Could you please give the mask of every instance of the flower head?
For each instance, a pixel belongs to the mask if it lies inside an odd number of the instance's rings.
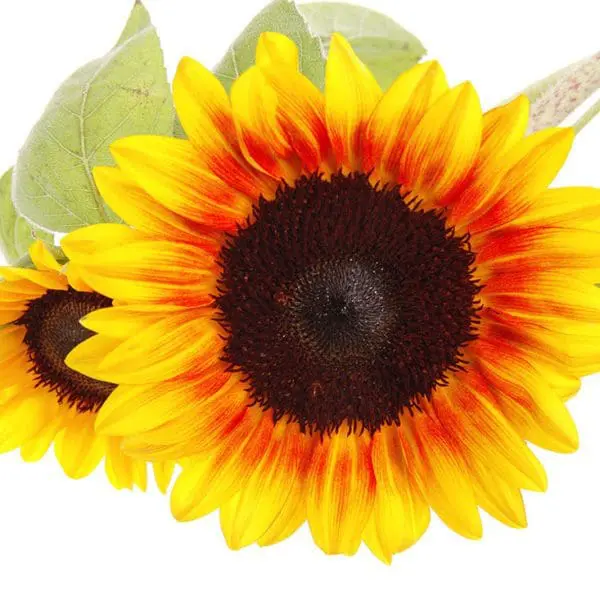
[[[86,477],[105,457],[107,477],[117,489],[137,487],[146,490],[146,462],[125,455],[121,450],[121,441],[118,437],[98,435],[94,432],[94,423],[98,412],[116,386],[86,376],[67,367],[63,361],[72,349],[93,334],[79,323],[89,313],[112,305],[112,300],[94,291],[81,280],[73,266],[63,269],[42,242],[36,241],[29,251],[35,268],[0,267],[0,275],[5,278],[0,284],[0,363],[3,375],[0,387],[0,451],[4,452],[19,448],[24,461],[40,460],[53,442],[57,458],[66,474],[74,478]],[[164,492],[171,478],[172,464],[158,462],[154,467],[157,482]]]
[[[523,96],[484,114],[471,84],[450,88],[438,63],[423,63],[403,73],[385,94],[342,36],[332,37],[324,95],[297,70],[297,47],[286,37],[269,33],[259,39],[256,64],[235,82],[229,98],[213,74],[189,58],[181,62],[174,85],[175,104],[189,140],[145,136],[123,139],[111,147],[118,167],[97,169],[95,179],[106,201],[129,225],[97,225],[66,236],[62,246],[87,283],[119,304],[90,314],[84,324],[98,334],[71,351],[66,363],[88,376],[118,385],[98,412],[97,429],[102,434],[123,436],[126,450],[136,456],[157,459],[185,458],[171,497],[175,517],[188,521],[220,508],[222,528],[230,547],[279,542],[307,520],[316,543],[328,553],[353,554],[363,540],[382,561],[413,544],[426,530],[432,508],[450,528],[471,539],[482,535],[478,506],[511,527],[526,525],[521,489],[545,490],[545,472],[525,441],[563,453],[577,448],[577,432],[563,402],[578,390],[580,377],[599,368],[598,329],[600,290],[596,289],[600,192],[585,188],[547,189],[566,158],[574,136],[570,129],[549,129],[526,137],[529,104]]]

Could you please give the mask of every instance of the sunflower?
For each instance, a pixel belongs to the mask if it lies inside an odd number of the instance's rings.
[[[580,377],[599,368],[600,313],[598,271],[600,192],[589,188],[547,189],[568,155],[574,135],[571,129],[550,129],[527,136],[528,102],[523,96],[482,115],[477,95],[469,82],[450,88],[437,62],[422,63],[404,72],[385,94],[342,36],[332,36],[324,95],[299,71],[297,47],[284,36],[266,32],[258,42],[256,63],[234,83],[229,97],[211,72],[187,57],[180,64],[174,84],[175,104],[189,140],[147,136],[122,139],[111,147],[117,166],[96,169],[95,178],[106,203],[128,224],[101,224],[65,236],[62,246],[87,283],[119,304],[89,314],[82,323],[96,334],[71,351],[66,363],[88,376],[118,385],[100,409],[95,427],[100,434],[122,436],[127,453],[154,460],[185,458],[171,497],[172,512],[178,520],[193,520],[220,507],[221,527],[230,548],[278,543],[308,521],[315,543],[327,553],[355,554],[362,541],[384,562],[416,542],[427,529],[432,509],[455,532],[472,539],[482,536],[479,508],[512,527],[527,525],[521,489],[543,491],[547,484],[545,471],[525,441],[559,452],[575,451],[579,437],[563,401],[579,390]]]
[[[94,434],[94,424],[98,410],[114,389],[114,385],[89,378],[68,368],[64,363],[64,357],[79,343],[92,335],[79,324],[79,320],[90,312],[113,305],[110,299],[92,290],[78,276],[75,267],[65,271],[39,239],[30,247],[30,256],[35,268],[0,267],[0,274],[4,279],[0,284],[0,369],[2,376],[0,387],[0,453],[20,448],[22,458],[29,462],[40,460],[53,442],[57,459],[67,475],[73,478],[81,478],[90,475],[104,456],[108,479],[117,489],[138,487],[145,490],[147,482],[146,464],[142,460],[126,456],[121,450],[121,438]],[[173,466],[169,462],[154,464],[155,479],[163,493],[169,484]]]

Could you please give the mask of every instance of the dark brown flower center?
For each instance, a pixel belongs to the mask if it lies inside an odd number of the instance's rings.
[[[111,306],[112,300],[96,293],[80,292],[70,288],[66,291],[58,290],[49,290],[42,296],[29,302],[27,310],[14,324],[26,327],[24,342],[27,346],[31,370],[36,376],[37,384],[54,392],[60,404],[64,402],[82,412],[98,411],[116,386],[111,384],[96,380],[76,372],[65,365],[64,360],[71,350],[94,334],[79,323],[80,319],[94,310]]]
[[[404,410],[413,411],[438,386],[446,384],[448,372],[463,368],[462,348],[476,337],[479,286],[472,275],[474,258],[467,236],[459,237],[447,227],[443,213],[422,209],[419,202],[397,187],[372,186],[367,175],[355,173],[349,175],[335,174],[329,181],[317,174],[299,179],[293,187],[281,185],[273,202],[261,198],[249,222],[225,242],[220,255],[221,275],[216,303],[227,338],[223,359],[232,369],[244,373],[253,402],[273,411],[274,419],[296,420],[304,431],[330,433],[347,421],[354,430],[374,432],[385,424],[398,423]]]

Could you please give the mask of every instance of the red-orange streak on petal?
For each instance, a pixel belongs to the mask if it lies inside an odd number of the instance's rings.
[[[534,399],[526,387],[507,377],[501,377],[495,372],[487,368],[484,360],[478,360],[475,356],[485,356],[497,363],[503,363],[508,373],[511,364],[518,365],[529,372],[533,369],[526,359],[515,350],[514,346],[497,339],[492,340],[480,339],[472,350],[473,361],[477,368],[482,374],[484,378],[477,378],[478,385],[482,393],[491,385],[507,396],[514,402],[529,412],[533,413],[537,410]],[[489,399],[502,411],[502,404],[493,394],[489,394]]]
[[[523,228],[514,227],[516,228],[504,229],[501,231],[492,232],[486,235],[474,237],[472,241],[473,248],[477,255],[477,260],[478,264],[482,264],[495,261],[499,259],[508,258],[514,255],[525,254],[537,246],[547,238],[548,231],[545,227]]]
[[[260,138],[258,134],[254,134],[245,130],[239,133],[242,137],[248,153],[256,163],[276,179],[283,178],[285,174],[281,168],[279,163],[267,141]]]
[[[317,142],[316,146],[304,136],[298,136],[294,137],[294,133],[290,130],[287,135],[290,142],[299,158],[305,173],[309,174],[318,170],[322,161],[322,157],[326,156],[329,143],[329,138],[324,123],[315,118],[310,121],[306,124]]]
[[[262,195],[268,198],[272,197],[277,187],[277,182],[271,178],[255,172],[250,174],[250,164],[247,169],[240,169],[238,160],[230,155],[223,154],[215,156],[209,161],[207,165],[211,170],[234,188],[240,191],[254,201]]]
[[[494,309],[484,308],[480,314],[481,322],[478,332],[479,338],[485,340],[501,340],[506,343],[507,347],[515,349],[520,348],[525,352],[556,364],[557,368],[566,369],[567,365],[566,357],[558,350],[558,346],[550,347],[534,334],[536,326],[530,323],[526,323],[523,319],[513,316],[507,313],[500,313]],[[469,354],[473,351],[469,350]]]
[[[269,445],[273,430],[273,421],[269,414],[265,413],[257,415],[256,410],[248,409],[239,421],[236,427],[232,427],[230,435],[224,435],[224,441],[218,452],[217,465],[225,466],[239,449],[240,444],[244,444],[244,450],[241,455],[242,463],[239,468],[240,472],[247,474],[254,470]]]

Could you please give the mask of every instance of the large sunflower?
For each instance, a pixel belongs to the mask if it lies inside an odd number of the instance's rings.
[[[63,269],[41,241],[37,241],[31,246],[30,255],[35,268],[0,267],[0,276],[4,278],[0,283],[0,370],[2,377],[0,384],[0,453],[20,448],[22,458],[27,461],[37,461],[43,457],[53,441],[57,458],[66,474],[73,478],[85,477],[93,471],[104,456],[108,479],[117,489],[137,487],[146,490],[147,470],[145,461],[127,456],[121,450],[119,437],[98,435],[94,431],[94,424],[98,410],[114,389],[114,385],[89,378],[68,368],[63,361],[71,349],[92,334],[78,323],[88,313],[113,304],[110,299],[94,291],[82,281],[73,267]],[[169,461],[154,464],[156,481],[161,490],[165,491],[171,478],[173,466]]]
[[[148,136],[123,139],[111,147],[118,167],[97,169],[95,177],[106,202],[130,225],[97,225],[68,235],[62,245],[89,285],[120,303],[87,316],[83,323],[98,334],[79,345],[66,362],[86,375],[120,385],[102,406],[95,426],[101,434],[123,436],[126,452],[155,459],[187,457],[172,493],[172,511],[179,520],[195,519],[220,507],[222,529],[231,548],[279,542],[308,520],[314,540],[327,553],[353,554],[363,540],[382,561],[416,542],[428,526],[432,508],[451,529],[471,539],[482,535],[478,506],[510,526],[526,526],[521,489],[545,490],[547,476],[525,440],[558,452],[575,451],[579,440],[563,401],[579,389],[579,378],[599,367],[600,308],[598,271],[600,192],[587,188],[547,189],[569,153],[573,137],[571,129],[550,129],[526,137],[529,104],[524,96],[482,115],[477,95],[468,82],[450,89],[437,62],[423,63],[401,75],[385,94],[342,36],[332,36],[324,95],[297,70],[298,49],[285,37],[268,32],[259,39],[256,63],[233,84],[230,99],[213,74],[191,59],[182,60],[173,86],[176,108],[190,141]]]

